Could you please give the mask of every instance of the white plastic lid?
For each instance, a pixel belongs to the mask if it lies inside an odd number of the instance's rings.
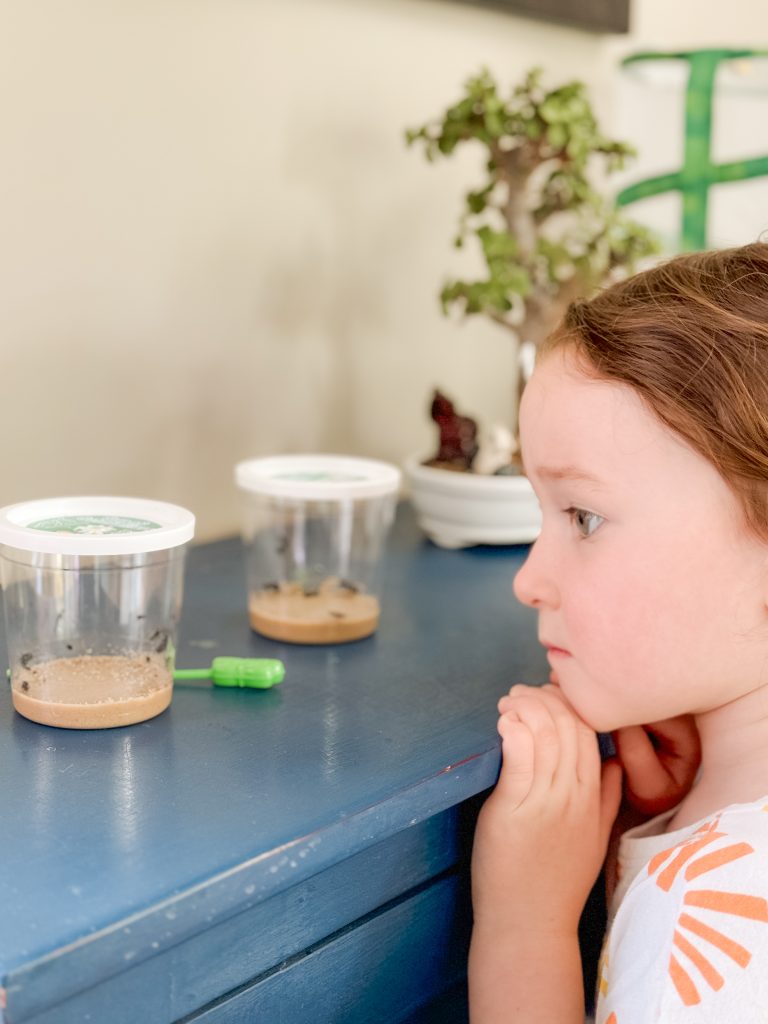
[[[379,461],[339,455],[312,454],[264,457],[240,462],[235,468],[235,478],[238,486],[245,491],[256,494],[307,500],[335,500],[375,498],[392,494],[399,489],[401,475],[398,467]]]
[[[194,536],[195,516],[187,509],[168,503],[135,498],[98,496],[94,497],[71,497],[37,500],[4,507],[0,511],[0,544],[22,550],[58,554],[89,555],[110,555],[152,552],[171,548],[184,544]]]

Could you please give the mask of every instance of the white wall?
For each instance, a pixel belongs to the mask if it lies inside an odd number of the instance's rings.
[[[636,0],[632,37],[608,37],[439,0],[121,0],[29,0],[6,11],[0,45],[0,95],[4,106],[0,142],[0,434],[3,438],[0,503],[59,493],[131,493],[177,501],[197,511],[201,539],[231,532],[239,523],[230,467],[244,456],[286,451],[337,450],[397,460],[433,444],[426,408],[431,387],[437,383],[485,421],[507,417],[511,347],[501,329],[472,320],[459,326],[441,317],[436,297],[443,277],[471,269],[450,247],[462,191],[477,179],[475,155],[430,166],[403,142],[403,130],[441,112],[457,96],[462,80],[485,64],[506,84],[538,62],[550,69],[552,81],[586,78],[606,126],[615,129],[617,58],[637,45],[688,46],[711,42],[755,45],[764,21],[762,0],[730,0],[726,19],[715,0]]]

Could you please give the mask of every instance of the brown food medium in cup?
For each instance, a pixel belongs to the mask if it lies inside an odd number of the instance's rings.
[[[16,668],[12,675],[12,697],[14,706],[21,715],[40,724],[64,728],[81,729],[113,728],[143,721],[156,716],[170,706],[172,694],[172,674],[167,665],[166,658],[155,654],[137,654],[132,656],[88,655],[53,660]]]
[[[309,590],[296,583],[285,583],[251,593],[249,599],[249,617],[252,628],[261,634],[273,639],[300,644],[326,644],[341,643],[364,638],[375,632],[379,621],[380,608],[378,599],[332,577],[322,582],[317,588]]]

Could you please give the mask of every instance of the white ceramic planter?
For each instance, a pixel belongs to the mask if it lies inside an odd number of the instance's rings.
[[[458,548],[481,544],[497,545],[532,542],[538,535],[542,523],[539,505],[528,479],[523,476],[489,476],[438,469],[423,465],[420,457],[412,456],[405,461],[404,468],[419,525],[435,544],[447,548]]]

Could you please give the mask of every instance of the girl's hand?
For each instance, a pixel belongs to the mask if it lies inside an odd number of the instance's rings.
[[[624,772],[623,809],[627,810],[637,823],[670,809],[678,804],[690,791],[701,762],[701,744],[693,715],[685,715],[641,726],[631,726],[615,731],[612,736],[617,756]],[[549,683],[557,685],[558,681],[556,673],[552,670]]]
[[[624,771],[624,801],[631,809],[644,818],[649,818],[675,807],[691,789],[701,761],[701,748],[698,732],[692,715],[686,715],[642,726],[631,726],[612,733],[618,759]]]
[[[536,687],[516,686],[499,703],[503,761],[499,782],[479,815],[473,855],[473,899],[476,928],[498,930],[521,929],[575,934],[582,909],[602,865],[611,828],[621,797],[621,770],[615,761],[602,769],[595,732],[579,719],[554,686]]]
[[[677,805],[691,789],[701,761],[701,749],[698,731],[692,716],[686,715],[642,726],[632,726],[618,730],[612,734],[618,760],[624,771],[623,797],[611,838],[605,869],[606,896],[611,901],[617,884],[618,849],[621,836],[625,831]]]

